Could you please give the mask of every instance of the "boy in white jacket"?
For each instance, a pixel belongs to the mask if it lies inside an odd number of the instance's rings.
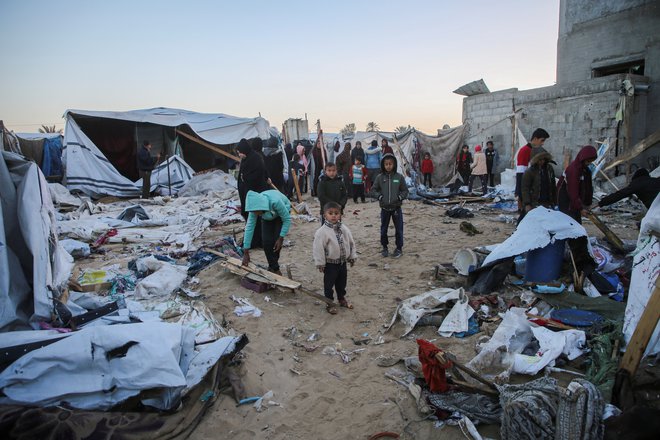
[[[352,267],[357,257],[355,243],[349,228],[341,223],[341,206],[335,202],[328,202],[323,208],[324,223],[315,233],[313,245],[313,256],[315,264],[320,272],[324,273],[324,294],[329,300],[334,300],[333,289],[336,290],[338,302],[341,307],[352,309],[353,305],[346,300],[347,268],[347,262]],[[337,314],[339,310],[333,305],[327,305],[327,311],[331,314]]]

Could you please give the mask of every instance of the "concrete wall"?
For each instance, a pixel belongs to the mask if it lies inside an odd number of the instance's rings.
[[[596,145],[596,141],[616,137],[617,124],[615,115],[620,96],[619,92],[624,75],[615,75],[563,85],[558,85],[522,91],[513,89],[468,97],[463,100],[463,121],[469,125],[466,142],[472,149],[477,144],[484,145],[487,140],[492,139],[500,155],[500,171],[510,166],[512,155],[512,120],[510,116],[515,112],[518,126],[527,140],[531,138],[532,132],[539,127],[547,130],[551,136],[544,146],[551,152],[559,165],[556,171],[560,172],[564,151],[570,152],[573,158],[583,145]],[[644,77],[635,77],[637,82],[644,82]]]
[[[557,74],[557,84],[566,84],[591,78],[593,69],[644,59],[645,63],[644,76],[650,78],[650,90],[644,98],[646,108],[640,110],[645,112],[644,130],[641,134],[642,139],[660,128],[660,0],[560,0],[560,22],[558,43]]]

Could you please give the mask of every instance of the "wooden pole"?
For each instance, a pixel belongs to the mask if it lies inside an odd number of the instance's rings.
[[[636,144],[636,145],[629,149],[622,155],[604,168],[604,172],[614,167],[630,160],[636,157],[636,156],[650,147],[660,142],[660,130],[658,130],[653,133],[647,137]]]
[[[302,198],[298,180],[298,178],[297,174],[293,168],[292,167],[291,172],[291,173],[293,180],[294,185],[296,192],[298,203],[302,203]]]
[[[213,145],[203,140],[178,130],[179,129],[175,129],[175,135],[179,134],[186,138],[203,146],[215,152],[230,158],[236,161],[240,161],[240,158],[225,151],[220,148]]]
[[[655,287],[632,335],[620,364],[620,368],[629,372],[631,376],[634,375],[637,369],[660,317],[660,276],[656,278]]]
[[[608,228],[595,214],[591,212],[587,212],[587,218],[599,229],[603,232],[610,243],[615,247],[622,253],[626,253],[621,239]]]

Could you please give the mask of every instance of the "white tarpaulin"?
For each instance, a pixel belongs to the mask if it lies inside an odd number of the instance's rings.
[[[50,321],[51,317],[54,293],[59,291],[65,286],[72,268],[73,260],[58,243],[55,227],[55,214],[48,185],[42,173],[36,164],[16,154],[2,151],[0,164],[0,330],[4,331],[24,328],[29,324],[36,325],[39,320]]]
[[[647,213],[642,221],[636,250],[634,251],[633,266],[624,321],[623,331],[626,344],[628,344],[654,289],[655,284],[660,272],[660,242],[657,235],[660,230],[660,196],[657,196]],[[650,355],[660,352],[660,325],[656,324],[655,330],[646,348],[645,355]]]
[[[89,119],[96,118],[150,124],[165,127],[186,127],[202,139],[216,145],[227,145],[237,143],[243,138],[259,137],[266,140],[270,137],[269,122],[261,117],[253,118],[242,118],[221,114],[206,114],[167,108],[148,109],[123,112],[115,112],[68,110],[65,114],[66,121],[62,162],[65,167],[65,183],[70,190],[77,190],[94,197],[109,195],[124,197],[138,196],[141,191],[141,180],[134,182],[122,175],[98,147],[83,131],[76,120],[77,117]],[[152,175],[151,190],[169,191],[169,186],[173,187],[172,194],[192,177],[193,171],[181,158],[175,155],[170,157],[156,168]],[[167,163],[169,161],[169,182]]]
[[[52,406],[66,403],[74,408],[106,410],[127,399],[147,390],[158,391],[142,402],[161,409],[171,409],[177,406],[181,395],[196,385],[223,354],[233,350],[240,337],[226,337],[204,346],[196,354],[194,344],[195,333],[192,328],[175,324],[152,322],[146,323],[86,327],[61,340],[26,354],[6,368],[0,375],[0,389],[4,395],[0,399],[1,404],[31,404],[43,406]]]
[[[514,233],[506,240],[495,248],[484,260],[483,265],[506,258],[520,255],[528,251],[545,247],[554,241],[587,236],[587,232],[582,225],[569,216],[559,211],[552,210],[542,207],[537,207],[529,212],[520,223]]]

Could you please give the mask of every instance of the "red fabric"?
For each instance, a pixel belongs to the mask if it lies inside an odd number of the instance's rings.
[[[423,339],[417,339],[418,349],[418,356],[422,366],[422,370],[426,381],[429,387],[432,392],[443,393],[449,390],[449,386],[446,381],[445,370],[452,367],[452,362],[448,360],[444,365],[434,357],[436,354],[441,351],[437,346]]]
[[[520,149],[517,158],[517,165],[520,166],[528,166],[531,158],[531,153],[532,149],[531,144],[528,143]]]
[[[394,154],[393,149],[391,146],[387,145],[387,146],[382,147],[382,154]]]
[[[475,151],[478,152],[482,150],[482,149],[481,145],[477,145],[476,147],[475,145]]]
[[[559,180],[557,187],[558,192],[565,180],[566,183],[566,189],[568,193],[570,201],[570,210],[580,211],[586,205],[591,205],[593,198],[593,189],[591,172],[588,167],[582,163],[586,160],[595,160],[597,157],[597,150],[592,146],[588,145],[583,147],[572,162],[568,166]]]
[[[425,174],[430,173],[428,174],[433,173],[434,166],[432,160],[430,159],[424,159],[423,161],[422,159],[421,170],[423,174]]]

